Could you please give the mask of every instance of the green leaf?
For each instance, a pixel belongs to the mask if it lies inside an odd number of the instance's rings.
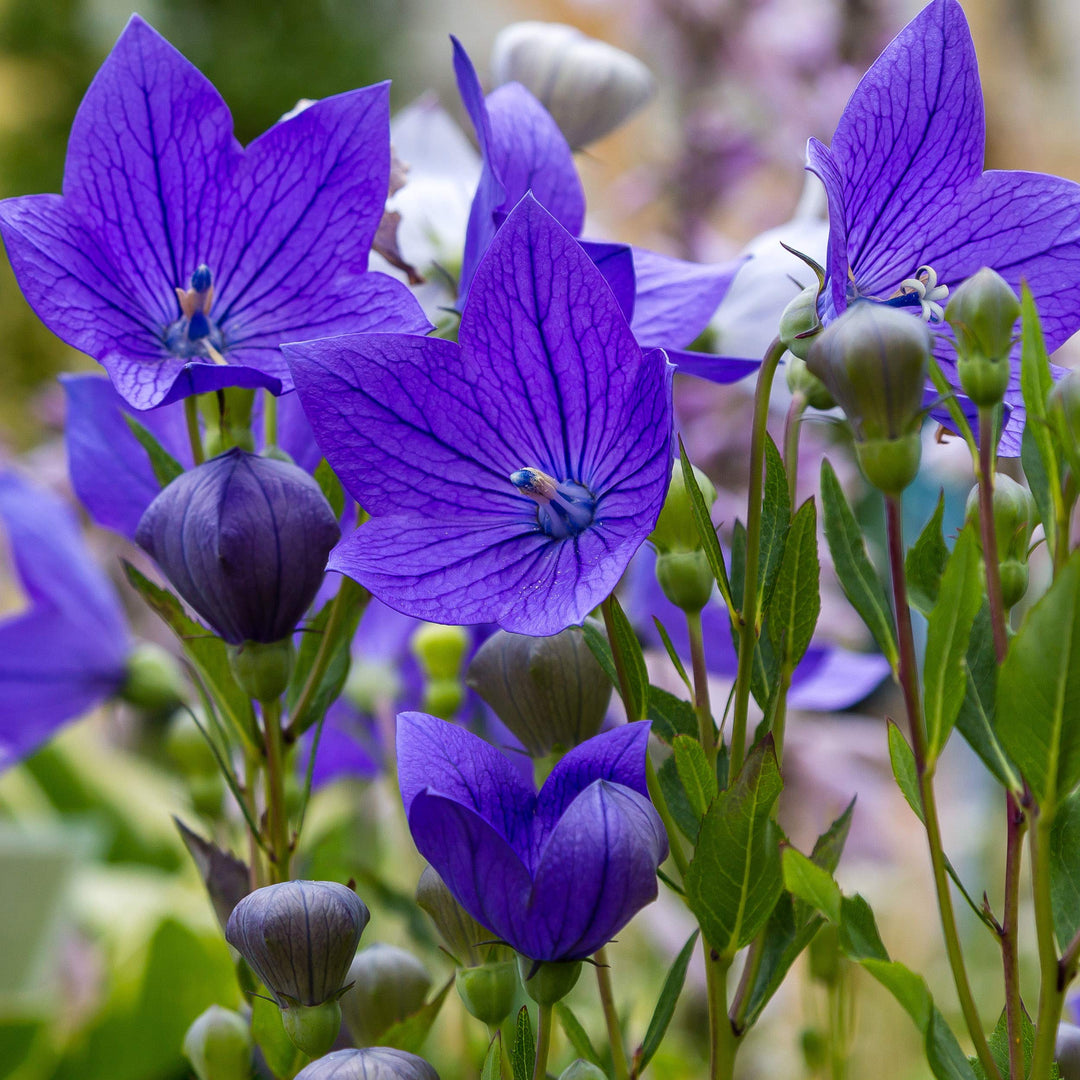
[[[155,477],[162,488],[167,486],[185,471],[181,463],[166,450],[149,430],[128,413],[124,412],[123,416],[133,434],[147,454]]]
[[[820,603],[816,508],[813,499],[808,499],[796,512],[788,530],[783,553],[768,611],[767,628],[774,653],[781,653],[792,666],[800,661],[808,648],[820,611]]]
[[[1080,930],[1080,793],[1074,793],[1060,804],[1052,825],[1050,841],[1050,880],[1054,927],[1058,940],[1064,947]]]
[[[849,506],[830,463],[824,459],[821,470],[821,493],[825,533],[837,576],[845,594],[872,634],[882,652],[896,671],[898,664],[898,654],[891,608],[884,588],[867,554],[861,530]]]
[[[319,485],[333,512],[336,519],[340,519],[344,511],[344,491],[340,481],[325,458],[322,458],[316,468],[313,477]]]
[[[491,1041],[482,1066],[481,1080],[502,1080],[501,1057],[501,1031],[497,1029]]]
[[[187,617],[178,598],[174,594],[152,582],[129,562],[122,560],[127,580],[178,637],[185,653],[210,696],[228,721],[234,733],[252,749],[258,749],[261,743],[251,702],[232,675],[226,644],[199,624]]]
[[[831,874],[835,873],[849,832],[857,797],[853,797],[843,812],[816,841],[810,857],[813,863]]]
[[[711,768],[701,745],[695,738],[685,735],[677,735],[674,741],[674,758],[678,775],[693,810],[699,820],[703,818],[709,806],[718,793],[716,771]]]
[[[1003,1010],[995,1027],[988,1040],[989,1048],[1002,1078],[1010,1075],[1010,1052],[1007,1013]],[[1025,1010],[1020,1010],[1021,1038],[1025,1076],[1029,1073],[1033,1057],[1036,1030]],[[975,1058],[970,1060],[979,1080],[988,1080],[980,1062]],[[1060,1073],[1055,1062],[1051,1071],[1051,1080],[1060,1080]]]
[[[737,518],[733,524],[732,537],[731,562],[731,579],[732,597],[736,610],[741,611],[743,604],[743,586],[745,575],[746,549],[746,533],[744,524]]]
[[[1004,747],[1029,784],[1043,812],[1051,812],[1059,799],[1068,795],[1080,780],[1080,725],[1074,722],[1080,714],[1080,550],[1074,552],[1046,594],[1029,610],[1017,635],[1013,639],[999,674],[995,729]]]
[[[677,1002],[682,990],[690,960],[700,931],[695,929],[676,958],[666,977],[641,1046],[635,1055],[635,1075],[639,1075],[645,1069],[660,1046],[674,1013]]]
[[[770,812],[783,787],[771,736],[755,745],[732,785],[713,801],[703,821],[697,846],[685,879],[687,900],[710,946],[727,957],[749,942],[765,923],[783,890],[778,831]]]
[[[563,1030],[578,1056],[602,1068],[603,1062],[583,1026],[569,1007],[563,1002],[557,1002],[554,1007],[554,1012]]]
[[[590,617],[586,619],[581,628],[588,646],[616,689],[619,684],[618,677],[610,647],[603,624]]]
[[[697,732],[697,718],[692,704],[658,687],[650,685],[648,689],[648,698],[646,716],[652,723],[651,733],[670,745],[678,734],[695,736]]]
[[[1034,425],[1026,423],[1022,434],[1021,461],[1024,477],[1035,500],[1040,520],[1044,525],[1044,532],[1049,533],[1046,523],[1052,523],[1055,517],[1054,498],[1050,488],[1050,479],[1043,461]]]
[[[772,438],[766,434],[764,492],[760,531],[760,567],[758,589],[758,615],[764,615],[769,609],[772,593],[785,551],[786,539],[791,519],[791,508],[785,467],[781,456]]]
[[[532,1080],[534,1070],[536,1050],[528,1006],[522,1006],[517,1016],[516,1023],[516,1036],[511,1059],[513,1074],[513,1080]]]
[[[404,1019],[394,1024],[379,1035],[379,1045],[401,1050],[411,1053],[418,1053],[429,1033],[455,980],[452,975],[435,996],[418,1010]]]
[[[730,610],[733,608],[732,592],[716,530],[712,523],[710,511],[701,493],[690,462],[680,436],[679,441],[680,460],[685,487],[690,497],[692,509],[704,552],[717,583],[722,597]]]
[[[661,620],[653,615],[653,621],[663,643],[668,656],[689,693],[693,694],[693,687],[682,660],[678,655],[667,631]],[[650,697],[652,688],[650,686]]]
[[[944,746],[953,727],[967,689],[966,659],[973,622],[983,602],[983,572],[976,534],[973,526],[969,525],[962,530],[941,578],[938,600],[930,612],[924,670],[924,707],[927,731],[928,761],[934,761]]]
[[[820,911],[834,924],[840,924],[842,893],[829,872],[813,863],[810,859],[793,847],[785,847],[782,856],[783,886],[796,897]]]
[[[909,603],[927,617],[937,601],[941,578],[949,557],[949,550],[944,540],[942,525],[944,510],[944,492],[942,489],[934,512],[920,534],[914,546],[908,551],[905,561],[905,575],[908,591]]]
[[[696,844],[699,835],[702,817],[695,810],[681,780],[674,756],[670,756],[662,763],[657,773],[657,777],[669,811],[675,823],[688,840]]]
[[[649,680],[641,645],[617,598],[613,595],[609,598],[612,629],[615,639],[611,644],[613,658],[617,650],[622,659],[627,679],[630,701],[624,702],[628,721],[644,719],[648,694]],[[613,683],[621,695],[622,688],[618,679]]]

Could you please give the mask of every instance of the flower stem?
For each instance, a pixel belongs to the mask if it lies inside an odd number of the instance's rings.
[[[963,1015],[977,1055],[989,1080],[1001,1080],[1000,1073],[990,1051],[970,986],[963,959],[947,875],[933,784],[933,764],[928,762],[925,725],[921,705],[910,610],[907,599],[900,497],[889,494],[886,498],[887,535],[899,652],[899,677],[909,721],[934,880],[946,949]]]
[[[631,721],[639,719],[639,717],[631,715],[633,698],[629,688],[629,679],[624,658],[618,644],[612,607],[612,597],[608,596],[601,604],[601,609],[619,685],[619,691],[627,717]]]
[[[727,989],[727,977],[731,962],[730,958],[722,956],[705,941],[705,955],[710,1034],[710,1059],[709,1080],[733,1080],[735,1059],[739,1044],[728,1014]]]
[[[730,1012],[731,1025],[736,1035],[741,1035],[746,1029],[746,1018],[749,1008],[751,995],[764,959],[764,930],[749,946]]]
[[[274,394],[267,390],[264,395],[263,427],[264,443],[264,450],[278,447],[278,403],[277,398]]]
[[[606,953],[606,947],[602,947],[595,954],[597,982],[611,1049],[615,1080],[629,1080],[629,1069],[624,1047],[620,1022],[615,1004],[609,966]]]
[[[285,794],[284,756],[281,723],[281,705],[278,699],[261,703],[263,716],[266,758],[266,800],[271,858],[270,875],[276,883],[288,880],[291,855]]]
[[[1030,1080],[1049,1080],[1053,1064],[1057,1033],[1063,1009],[1066,985],[1065,971],[1058,958],[1054,935],[1050,874],[1050,835],[1055,807],[1051,804],[1040,808],[1034,824],[1031,841],[1032,881],[1041,980],[1039,1005],[1032,1065],[1029,1075]]]
[[[184,399],[184,406],[186,426],[195,466],[204,463],[206,459],[199,424],[198,405],[196,397],[192,395]]]
[[[774,375],[785,348],[777,337],[770,345],[759,372],[755,393],[746,530],[746,552],[741,609],[739,619],[739,658],[735,689],[730,767],[729,774],[733,780],[741,769],[745,755],[751,676],[758,633],[758,577],[762,510],[764,457],[770,394]]]
[[[806,397],[800,390],[793,394],[785,421],[784,436],[784,462],[787,476],[790,505],[794,507],[797,495],[798,456],[802,417],[807,405]]]
[[[1014,1080],[1024,1080],[1025,1067],[1022,1040],[1022,1026],[1023,1006],[1020,990],[1018,940],[1019,892],[1023,839],[1027,826],[1026,815],[1013,792],[1006,792],[1007,831],[1006,870],[1003,919],[1000,932],[1006,1000],[1006,1020],[1009,1045],[1010,1077]]]
[[[979,505],[981,538],[985,569],[988,599],[996,658],[999,666],[1004,661],[1008,646],[1005,611],[1002,592],[993,507],[994,475],[993,409],[979,407]]]
[[[551,1043],[553,1006],[549,1004],[538,1004],[538,1013],[537,1045],[533,1075],[533,1080],[545,1080],[547,1073],[547,1063]]]
[[[710,765],[715,766],[718,751],[715,724],[712,716],[703,640],[701,611],[686,611],[686,617],[690,646],[694,684],[694,705],[698,721],[700,740]]]

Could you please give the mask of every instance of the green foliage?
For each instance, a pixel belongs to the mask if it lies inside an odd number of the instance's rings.
[[[679,735],[696,736],[698,729],[696,715],[692,704],[658,687],[649,685],[646,718],[652,722],[651,732],[667,744],[672,744],[675,737]]]
[[[773,591],[784,555],[791,516],[791,508],[786,473],[782,458],[772,438],[766,434],[765,447],[765,470],[760,539],[760,556],[758,590],[758,606],[759,618],[768,609]]]
[[[657,774],[667,807],[675,823],[680,830],[691,842],[696,844],[699,835],[702,817],[695,809],[685,789],[679,774],[675,757],[671,756],[661,764]]]
[[[783,851],[782,866],[784,886],[792,895],[822,912],[830,922],[838,925],[841,920],[841,893],[830,872],[818,866],[794,847],[785,847]]]
[[[297,1049],[284,1029],[280,1008],[272,1001],[260,995],[251,998],[252,1010],[252,1035],[274,1075],[282,1080],[291,1080],[308,1061],[307,1056]]]
[[[717,796],[718,788],[715,771],[711,768],[701,745],[695,738],[685,735],[678,735],[674,741],[674,758],[679,779],[686,794],[692,810],[699,820],[703,818],[709,806]]]
[[[703,549],[719,588],[722,597],[730,610],[733,606],[733,596],[721,548],[711,518],[709,507],[701,493],[694,472],[680,437],[679,442],[680,460],[685,486],[691,500],[691,505],[695,521],[697,525]]]
[[[687,971],[700,931],[695,930],[680,951],[666,977],[644,1038],[634,1057],[635,1075],[639,1075],[645,1069],[660,1046],[671,1020],[685,981]]]
[[[1066,944],[1080,931],[1080,791],[1062,801],[1055,816],[1050,835],[1050,879],[1054,927],[1059,943]]]
[[[534,1071],[536,1048],[528,1007],[522,1006],[517,1016],[515,1028],[516,1032],[516,1038],[511,1053],[511,1061],[513,1072],[513,1080],[531,1080]]]
[[[616,596],[611,596],[609,600],[613,635],[615,640],[609,643],[600,627],[591,621],[586,621],[583,627],[587,644],[622,696],[622,689],[614,659],[614,650],[618,650],[625,668],[630,699],[624,702],[628,720],[633,721],[643,719],[646,715],[646,706],[649,696],[649,680],[641,645]]]
[[[319,462],[313,475],[334,514],[335,518],[340,519],[344,511],[345,496],[343,488],[339,479],[324,457]]]
[[[164,488],[184,472],[183,466],[167,451],[147,428],[125,412],[124,419],[137,440],[146,451],[154,474],[160,486]]]
[[[1006,1014],[1003,1010],[995,1027],[988,1040],[989,1049],[1001,1076],[1008,1077],[1010,1071],[1008,1026]],[[1020,1011],[1021,1037],[1025,1075],[1030,1071],[1033,1057],[1036,1030],[1025,1010]],[[988,1080],[986,1074],[977,1058],[972,1058],[970,1062],[978,1080]],[[1060,1080],[1061,1075],[1057,1065],[1053,1064],[1051,1068],[1050,1080]]]
[[[482,1067],[480,1080],[502,1080],[501,1054],[501,1031],[497,1030],[490,1043]]]
[[[599,1067],[603,1065],[602,1059],[596,1050],[583,1026],[567,1004],[563,1001],[555,1004],[554,1009],[554,1014],[572,1046],[579,1057],[591,1062]]]
[[[402,1050],[412,1053],[418,1053],[427,1037],[446,999],[450,989],[454,985],[455,979],[452,975],[434,997],[413,1014],[396,1023],[379,1035],[379,1045]]]
[[[802,659],[810,643],[820,610],[820,571],[817,548],[816,509],[814,501],[810,498],[800,506],[788,528],[783,554],[770,600],[766,624],[770,642],[775,653],[783,653],[786,662],[793,666]]]
[[[905,561],[905,574],[910,604],[928,617],[937,600],[942,576],[949,558],[949,550],[944,540],[942,526],[944,510],[944,491],[941,491],[933,514],[923,529],[913,547],[908,551]]]

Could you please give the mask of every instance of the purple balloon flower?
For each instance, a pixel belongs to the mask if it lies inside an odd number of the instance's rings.
[[[120,394],[136,409],[148,409],[186,396],[229,386],[264,387],[278,394],[292,386],[278,347],[282,340],[342,332],[388,330],[425,332],[429,325],[407,288],[387,276],[366,272],[369,251],[386,202],[389,172],[388,83],[331,97],[272,127],[245,149],[234,138],[229,110],[212,84],[144,21],[134,15],[89,88],[72,125],[62,195],[30,195],[0,202],[0,230],[22,291],[40,318],[64,341],[101,361]]]
[[[469,216],[459,289],[462,303],[467,296],[476,268],[510,210],[529,192],[572,234],[579,237],[585,221],[585,197],[569,145],[554,119],[535,96],[518,82],[507,83],[485,96],[472,62],[458,40],[452,37],[455,69],[460,94],[475,129],[483,166]],[[625,244],[585,241],[581,245],[600,268],[619,301],[637,339],[643,347],[663,347],[680,370],[722,383],[736,381],[760,367],[760,358],[743,359],[686,351],[714,314],[746,258],[717,265],[691,263]]]
[[[656,870],[667,854],[667,839],[661,820],[647,797],[645,770],[649,724],[636,722],[592,738],[565,755],[537,794],[495,747],[459,728],[422,713],[402,713],[398,719],[397,750],[401,793],[414,841],[465,910],[521,954],[535,961],[570,961],[585,958],[609,941],[657,892]]]
[[[0,620],[0,770],[21,759],[50,737],[59,726],[119,692],[125,683],[132,645],[117,593],[87,551],[74,516],[58,498],[9,472],[0,474],[0,523],[6,533],[15,568],[30,605],[14,617]]]
[[[299,393],[321,449],[345,486],[373,518],[337,545],[328,567],[353,577],[391,607],[413,616],[443,623],[495,622],[509,631],[544,636],[583,620],[610,592],[658,517],[669,479],[672,435],[670,369],[661,350],[642,352],[599,271],[572,237],[530,196],[511,212],[478,269],[461,322],[458,342],[404,335],[358,335],[284,346]]]
[[[830,232],[822,318],[828,322],[860,298],[912,309],[941,329],[934,353],[953,386],[959,386],[949,329],[939,321],[945,294],[983,266],[995,268],[1017,291],[1022,280],[1032,289],[1051,350],[1080,328],[1080,185],[1059,178],[1030,172],[983,171],[985,135],[982,98],[974,49],[962,7],[954,0],[933,0],[890,44],[860,82],[843,113],[830,148],[811,138],[808,147],[808,167],[824,181],[829,199]],[[1024,416],[1017,371],[1005,400],[1012,410],[1002,438],[1001,453],[1018,455]]]

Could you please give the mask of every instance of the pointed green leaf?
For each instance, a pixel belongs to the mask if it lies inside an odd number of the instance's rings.
[[[700,820],[717,794],[717,780],[715,772],[710,766],[702,746],[695,738],[685,735],[678,735],[674,741],[674,758],[680,780],[694,812]]]
[[[179,461],[168,452],[148,429],[125,411],[124,418],[130,429],[147,454],[155,477],[163,489],[185,471]]]
[[[713,526],[709,509],[701,493],[690,462],[680,436],[679,441],[680,461],[685,487],[690,496],[692,510],[707,560],[715,578],[722,597],[730,610],[733,606],[731,587],[715,527]]]
[[[411,1053],[418,1053],[433,1025],[455,980],[452,975],[434,997],[411,1015],[396,1023],[379,1035],[379,1045],[401,1050]]]
[[[853,797],[843,812],[816,841],[810,857],[812,862],[831,874],[835,873],[849,832],[857,797]]]
[[[603,1063],[584,1028],[576,1016],[564,1002],[557,1002],[554,1007],[554,1012],[563,1030],[578,1056],[602,1068]]]
[[[316,467],[313,477],[319,485],[333,512],[336,519],[340,519],[344,511],[344,491],[340,481],[324,457]]]
[[[649,680],[641,645],[617,598],[613,595],[609,598],[613,638],[610,644],[612,659],[618,653],[621,657],[628,683],[627,690],[631,699],[623,702],[629,722],[644,719],[648,694]],[[587,630],[587,641],[596,655],[595,635],[590,636]],[[616,674],[614,681],[615,689],[621,694],[622,688]],[[617,671],[612,660],[612,670]]]
[[[517,1016],[515,1028],[516,1034],[511,1060],[513,1071],[513,1080],[532,1080],[534,1070],[536,1050],[528,1006],[522,1006]]]
[[[653,616],[653,621],[664,645],[666,652],[681,680],[692,695],[693,687],[682,660],[677,653],[666,628],[658,617]]]
[[[934,512],[920,534],[914,546],[908,551],[905,561],[905,574],[910,604],[924,615],[929,615],[937,600],[942,575],[949,557],[949,550],[944,540],[942,525],[944,510],[944,493],[942,489]]]
[[[787,534],[791,518],[791,508],[785,467],[781,456],[772,438],[766,434],[765,453],[765,470],[760,539],[760,563],[758,593],[758,611],[762,616],[768,611],[773,590],[784,554]]]
[[[693,705],[658,687],[650,685],[648,689],[648,699],[646,716],[652,723],[651,732],[665,742],[671,744],[677,734],[695,736],[697,732],[697,720]]]
[[[501,1055],[501,1031],[497,1029],[491,1041],[482,1066],[481,1080],[502,1080]]]
[[[702,817],[695,809],[685,789],[677,768],[675,759],[673,755],[663,762],[657,772],[657,778],[671,817],[682,833],[693,843],[697,843]]]
[[[1058,940],[1064,947],[1080,930],[1080,793],[1074,793],[1060,804],[1052,826],[1050,844],[1050,877],[1054,927]]]
[[[636,1067],[634,1075],[639,1075],[647,1066],[662,1042],[674,1013],[677,1002],[682,990],[690,960],[700,931],[695,929],[676,958],[666,977],[641,1046],[635,1056]]]
[[[810,643],[820,610],[819,578],[820,574],[817,546],[817,527],[816,508],[813,499],[808,499],[796,512],[788,530],[782,559],[771,598],[767,619],[767,629],[774,652],[783,654],[789,664],[797,664],[803,657]]]
[[[813,863],[810,859],[793,847],[784,847],[782,859],[783,879],[785,888],[795,896],[821,912],[834,924],[839,924],[841,917],[841,892],[829,872]]]

